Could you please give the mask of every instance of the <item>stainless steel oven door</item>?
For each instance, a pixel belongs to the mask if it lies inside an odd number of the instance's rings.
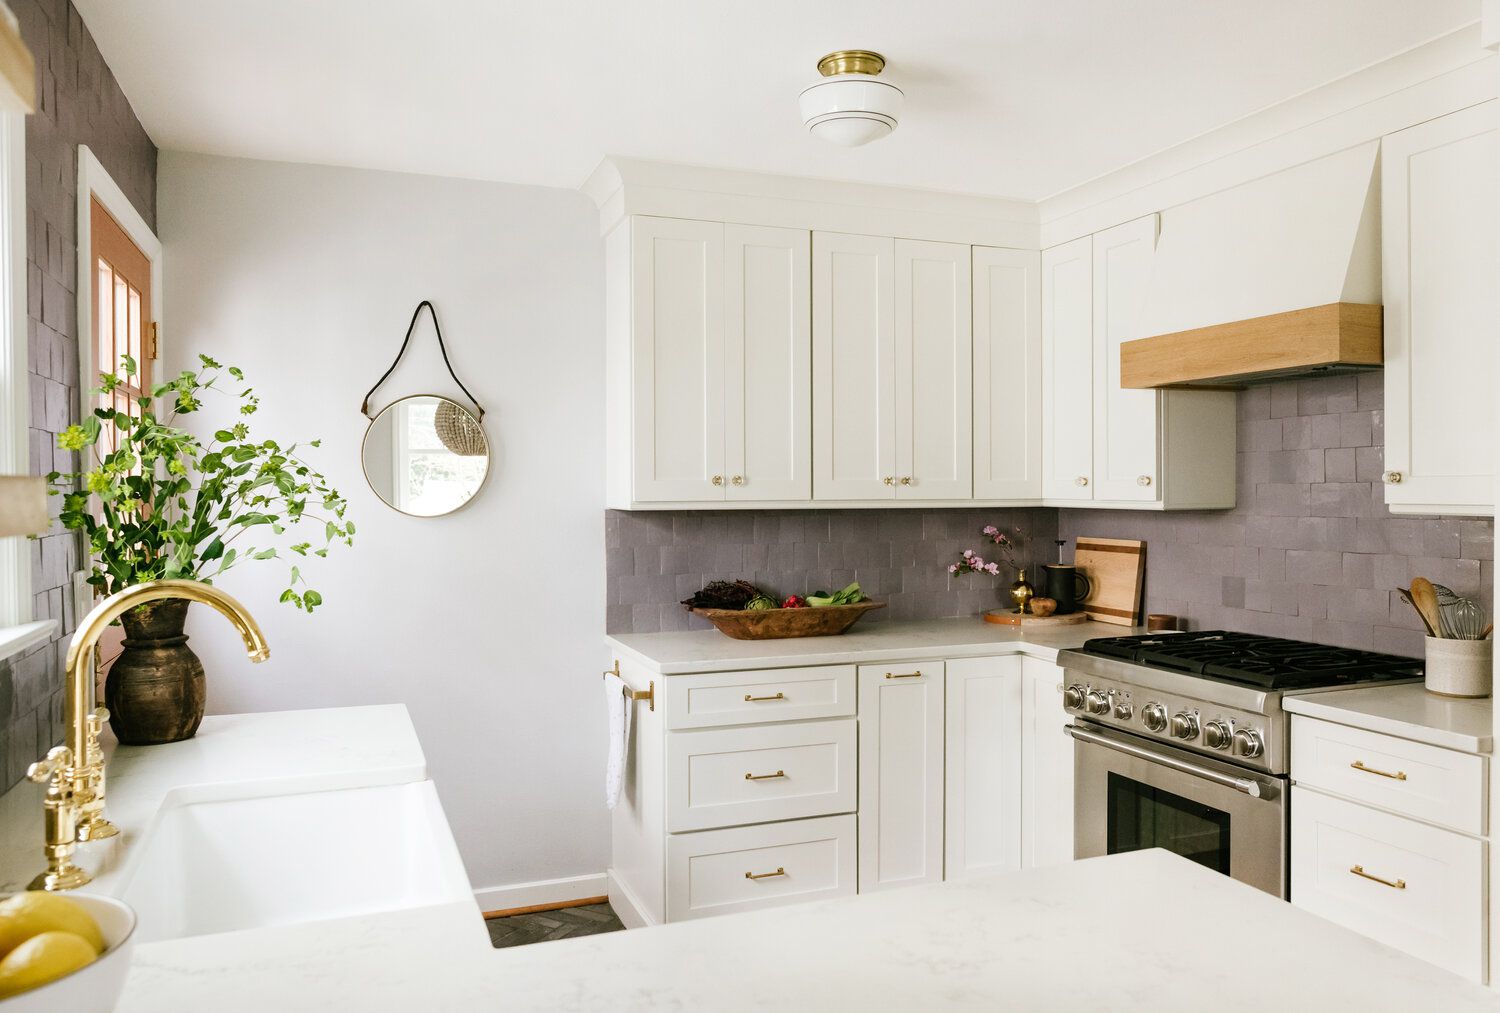
[[[1157,847],[1165,848],[1276,896],[1286,898],[1287,814],[1285,785],[1281,780],[1126,733],[1087,724],[1066,726],[1075,743],[1075,858],[1085,858]]]

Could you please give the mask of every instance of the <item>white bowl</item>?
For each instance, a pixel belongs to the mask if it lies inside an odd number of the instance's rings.
[[[91,964],[43,986],[0,1000],[0,1013],[109,1013],[117,1004],[129,969],[137,920],[134,911],[121,901],[104,896],[70,892],[62,895],[82,905],[97,922],[106,943],[105,952]]]

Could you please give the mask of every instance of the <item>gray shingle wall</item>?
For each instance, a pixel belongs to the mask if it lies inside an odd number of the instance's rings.
[[[55,450],[55,435],[77,419],[79,395],[76,290],[77,147],[86,143],[144,218],[155,227],[157,150],[137,119],[76,10],[65,0],[10,0],[37,68],[38,108],[27,120],[26,147],[28,350],[31,469],[36,474],[72,469],[72,456]],[[56,531],[32,543],[33,617],[58,619],[62,626],[58,640],[0,664],[0,790],[21,779],[26,766],[61,738],[62,658],[76,622],[67,588],[82,556],[80,543],[73,535]]]
[[[747,579],[779,597],[844,586],[857,579],[868,596],[888,602],[888,608],[867,615],[862,622],[968,615],[1002,605],[1014,574],[950,576],[945,567],[969,547],[985,558],[999,558],[979,530],[990,523],[1008,532],[1019,526],[1028,536],[1025,559],[1055,560],[1056,511],[1043,509],[998,510],[965,508],[944,510],[849,510],[606,512],[607,631],[621,633],[710,628],[708,623],[677,604],[712,579]]]
[[[1421,575],[1491,604],[1493,582],[1493,520],[1450,517],[1395,517],[1385,508],[1382,482],[1383,375],[1373,374],[1286,382],[1250,389],[1239,394],[1238,506],[1232,511],[1159,514],[1094,510],[1060,510],[1060,535],[1143,538],[1147,543],[1146,608],[1184,617],[1192,628],[1226,628],[1418,656],[1424,648],[1419,620],[1393,589]]]

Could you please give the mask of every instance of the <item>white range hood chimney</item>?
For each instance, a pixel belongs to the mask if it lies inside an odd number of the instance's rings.
[[[1128,387],[1165,387],[1240,383],[1378,367],[1381,363],[1381,272],[1378,142],[1370,142],[1162,212],[1160,235],[1143,320],[1145,338],[1122,347],[1122,384]]]

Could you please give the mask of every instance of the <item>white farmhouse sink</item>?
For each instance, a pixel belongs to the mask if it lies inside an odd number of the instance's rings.
[[[139,914],[138,941],[147,942],[449,903],[473,896],[432,782],[424,782],[226,801],[205,801],[164,808],[140,846],[139,858],[122,898]]]

